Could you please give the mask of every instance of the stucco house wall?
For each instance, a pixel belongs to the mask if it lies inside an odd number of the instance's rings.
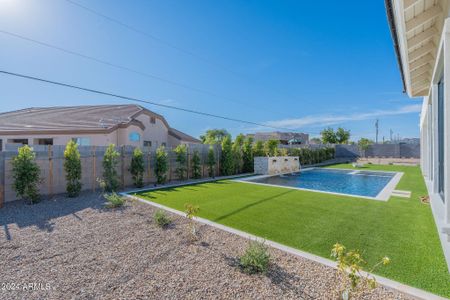
[[[80,120],[72,118],[71,128],[67,129],[71,125],[64,124],[64,120],[59,119],[58,121],[52,120],[55,116],[49,113],[43,118],[36,119],[28,126],[27,113],[33,113],[33,109],[11,112],[9,114],[16,115],[14,120],[9,121],[7,116],[0,117],[0,148],[5,149],[7,144],[15,144],[19,141],[12,140],[26,139],[29,145],[39,145],[39,139],[52,139],[53,145],[66,145],[72,138],[83,138],[86,143],[83,145],[96,146],[106,146],[110,144],[114,144],[118,146],[127,145],[137,147],[141,147],[151,145],[152,149],[163,145],[169,147],[174,147],[182,143],[201,143],[198,140],[170,127],[166,120],[162,116],[152,112],[139,106],[127,105],[127,106],[106,106],[110,118],[104,117],[105,127],[99,126],[100,121],[93,121],[93,119],[98,120],[102,120],[102,112],[106,109],[102,106],[94,106],[100,113],[93,118],[92,113],[87,116],[86,122],[81,115]],[[72,114],[76,114],[79,108],[80,111],[86,111],[86,107],[72,107]],[[117,107],[117,120],[111,121],[111,109],[116,115],[116,107]],[[50,128],[39,129],[42,123],[47,123]],[[85,128],[82,125],[78,130],[77,125],[93,124]],[[135,133],[135,139],[130,138],[131,133]],[[11,129],[7,126],[13,126],[20,129]],[[56,108],[54,113],[58,113],[58,108]]]

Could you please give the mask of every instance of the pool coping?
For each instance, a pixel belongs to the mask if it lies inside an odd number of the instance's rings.
[[[268,245],[274,248],[290,254],[310,260],[332,268],[337,270],[337,263],[329,259],[310,253],[263,238],[243,231],[214,222],[210,220],[199,217],[193,217],[194,220],[200,223],[205,224],[226,232],[237,235],[250,240],[264,241]],[[389,289],[393,289],[418,299],[437,300],[445,300],[446,298],[421,289],[417,288],[371,273],[364,271],[360,271],[363,276],[369,275],[374,277],[378,283]],[[141,198],[135,195],[131,195],[132,192],[122,192],[121,195],[130,199],[165,210],[180,216],[185,217],[185,213],[183,212],[149,200]]]
[[[394,175],[381,191],[374,197],[341,193],[325,191],[295,187],[255,182],[249,181],[252,180],[259,179],[287,174],[291,174],[292,172],[270,175],[258,175],[246,177],[245,179],[232,179],[231,181],[249,184],[253,184],[257,185],[275,187],[284,188],[303,191],[315,192],[328,194],[342,196],[346,196],[356,198],[360,198],[387,202],[390,198],[392,193],[401,179],[404,174],[403,172],[379,171],[372,171],[352,169],[340,168],[334,168],[332,170],[362,171],[368,172],[381,173],[385,173],[394,174]],[[303,171],[308,171],[314,169],[320,169],[317,167],[304,168]]]

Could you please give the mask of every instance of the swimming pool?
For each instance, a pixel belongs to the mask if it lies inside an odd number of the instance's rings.
[[[366,197],[381,200],[388,200],[391,192],[400,179],[402,173],[375,171],[354,170],[340,169],[310,168],[297,173],[283,175],[267,176],[258,176],[242,180],[246,182],[253,183],[271,185],[332,193]]]

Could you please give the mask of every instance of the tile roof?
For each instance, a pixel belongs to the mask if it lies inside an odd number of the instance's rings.
[[[42,107],[34,107],[8,112],[0,113],[0,134],[29,133],[49,132],[58,133],[63,133],[77,131],[101,132],[114,130],[118,126],[126,126],[133,122],[142,127],[142,123],[133,118],[142,112],[149,113],[160,119],[169,129],[169,134],[183,141],[195,143],[199,143],[199,140],[178,130],[170,127],[164,117],[145,108],[139,105],[131,104],[124,104],[122,105],[98,105],[76,106]]]
[[[120,124],[127,124],[132,121],[132,117],[145,109],[138,105],[97,105],[95,106],[89,106],[45,107],[28,108],[15,111],[0,113],[0,131],[45,131],[98,130],[104,130],[111,129]]]
[[[201,143],[201,141],[200,140],[195,138],[180,131],[173,128],[169,128],[169,134],[180,140],[191,143]]]

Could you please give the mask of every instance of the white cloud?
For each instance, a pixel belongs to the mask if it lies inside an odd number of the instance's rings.
[[[312,115],[299,118],[292,119],[288,119],[269,121],[264,123],[269,126],[289,128],[292,129],[297,129],[308,126],[312,127],[315,126],[326,126],[346,122],[359,121],[383,117],[386,116],[401,115],[403,114],[418,113],[421,111],[422,105],[418,104],[408,105],[400,107],[395,109],[389,110],[377,110],[370,112],[360,113],[344,114],[334,115],[336,114],[316,115]]]

